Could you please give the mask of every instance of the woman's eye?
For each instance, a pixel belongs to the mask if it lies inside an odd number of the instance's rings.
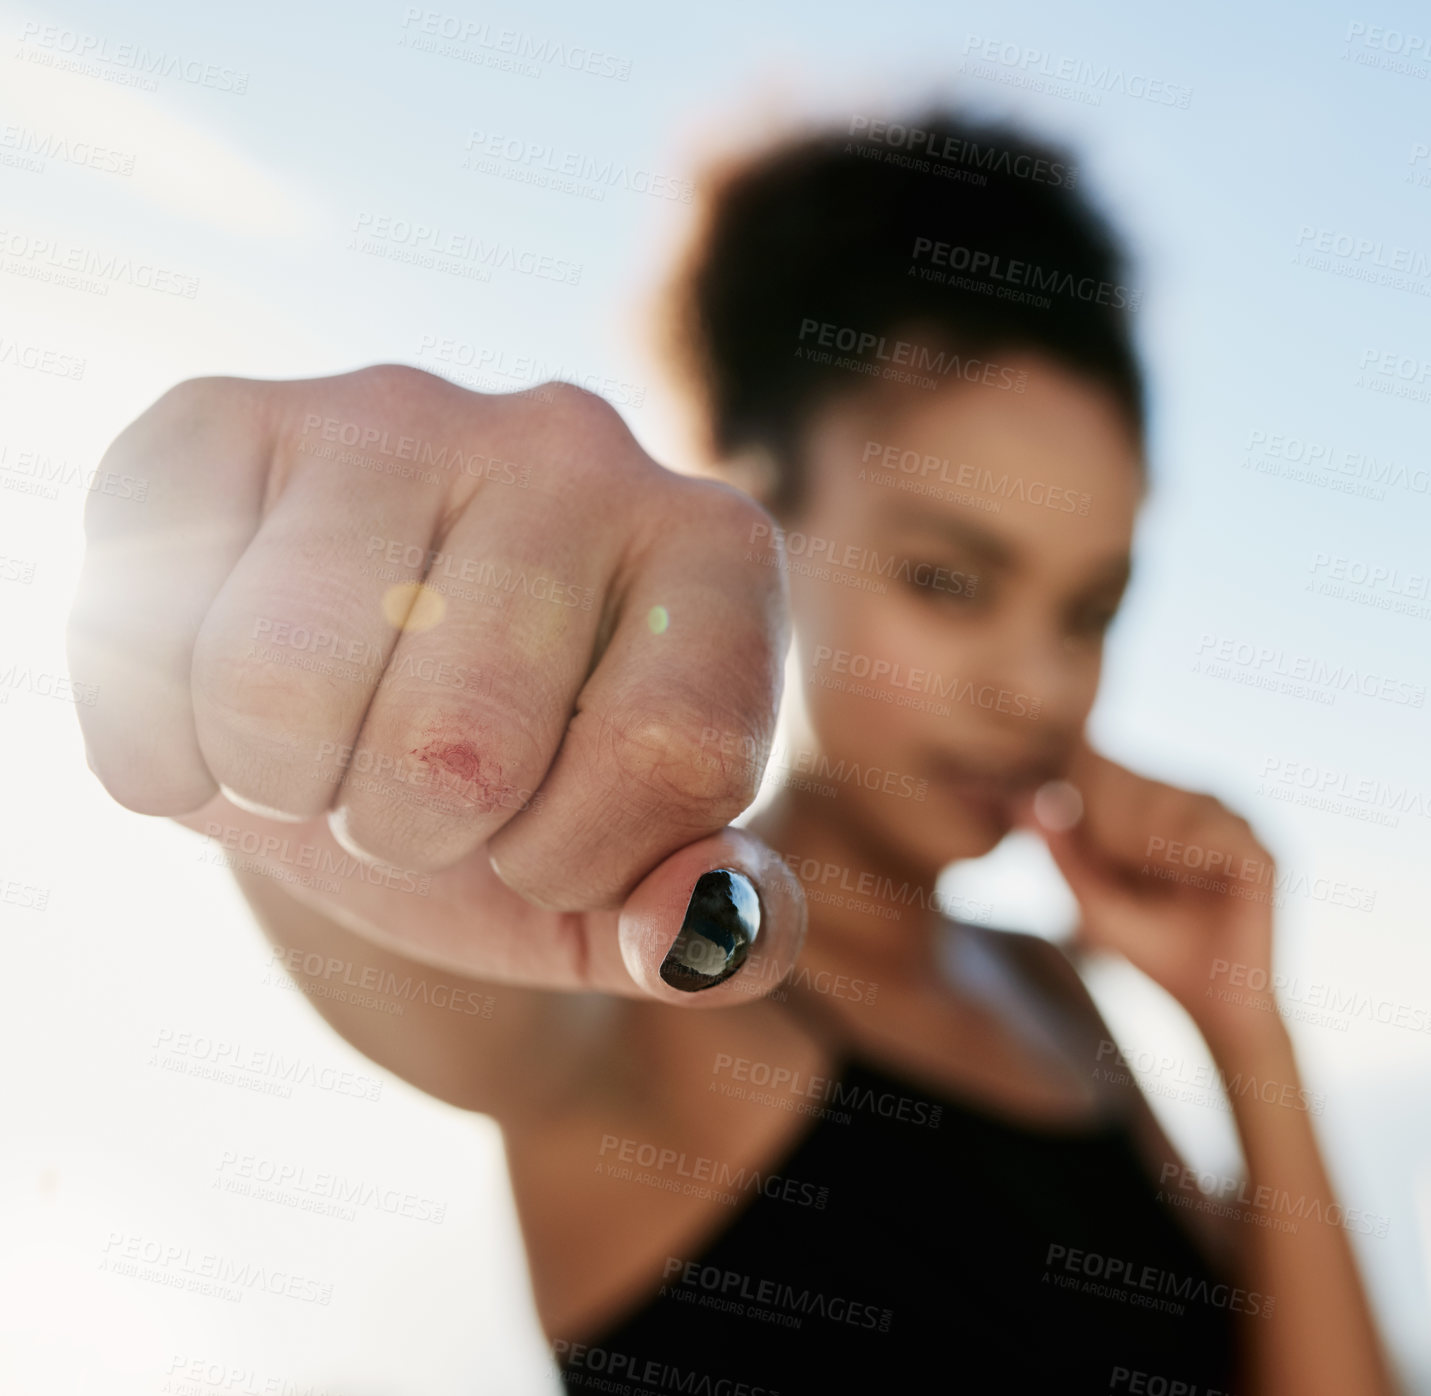
[[[924,596],[958,605],[984,600],[987,588],[980,578],[970,573],[959,572],[929,564],[921,564],[914,567],[908,575],[909,584],[913,590]]]

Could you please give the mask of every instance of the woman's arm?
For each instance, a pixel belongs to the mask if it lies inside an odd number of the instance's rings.
[[[1244,1338],[1252,1389],[1256,1396],[1314,1396],[1356,1392],[1360,1396],[1388,1396],[1397,1388],[1373,1320],[1346,1229],[1328,1217],[1337,1215],[1335,1196],[1320,1153],[1290,1037],[1277,1012],[1250,1007],[1247,1021],[1234,1031],[1225,1023],[1203,1029],[1225,1082],[1247,1165],[1246,1209],[1276,1219],[1275,1198],[1281,1194],[1320,1205],[1320,1219],[1301,1219],[1293,1230],[1250,1222],[1245,1228],[1243,1270],[1245,1288],[1271,1298],[1258,1315],[1245,1318]]]
[[[1083,745],[1068,776],[1082,794],[1082,818],[1073,828],[1039,830],[1080,905],[1079,946],[1120,953],[1178,1001],[1204,1035],[1227,1089],[1248,1167],[1248,1188],[1255,1204],[1286,1194],[1320,1203],[1324,1215],[1336,1202],[1319,1151],[1289,1037],[1274,1007],[1218,992],[1220,980],[1234,967],[1271,983],[1274,863],[1247,823],[1213,798],[1147,779],[1108,760]],[[1391,1396],[1395,1387],[1345,1232],[1341,1227],[1303,1220],[1295,1232],[1253,1224],[1242,1226],[1239,1269],[1244,1288],[1265,1297],[1241,1319],[1248,1396]]]
[[[459,1108],[485,1114],[506,1125],[549,1117],[577,1096],[592,1075],[600,1071],[608,1047],[620,1034],[616,1019],[629,1000],[607,994],[544,991],[473,979],[405,956],[360,936],[317,908],[298,901],[270,876],[236,869],[235,879],[276,953],[275,960],[290,975],[324,1019],[363,1055],[422,1091]]]

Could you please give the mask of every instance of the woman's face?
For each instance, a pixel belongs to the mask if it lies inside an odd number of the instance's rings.
[[[1111,393],[1040,357],[1023,356],[1008,365],[1027,374],[1023,391],[963,382],[931,390],[882,386],[836,399],[817,416],[807,437],[807,489],[798,511],[782,518],[805,701],[820,755],[806,774],[838,793],[809,799],[859,836],[928,868],[987,852],[1010,830],[1013,804],[1061,771],[1094,703],[1104,638],[1128,579],[1130,539],[1143,482],[1138,448]]]

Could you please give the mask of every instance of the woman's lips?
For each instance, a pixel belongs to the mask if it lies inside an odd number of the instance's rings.
[[[928,763],[930,783],[944,790],[962,804],[992,822],[1009,825],[1015,821],[1016,810],[1050,777],[1044,769],[1036,771],[1024,767],[1011,771],[987,771],[939,756]]]

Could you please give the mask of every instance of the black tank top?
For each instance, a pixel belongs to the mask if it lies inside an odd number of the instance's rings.
[[[809,1081],[812,1123],[785,1157],[750,1184],[729,1225],[698,1255],[667,1257],[659,1290],[600,1337],[559,1351],[565,1390],[572,1393],[621,1392],[628,1396],[828,1396],[832,1393],[1101,1393],[1172,1391],[1198,1396],[1230,1392],[1234,1373],[1233,1316],[1258,1302],[1216,1272],[1163,1204],[1122,1118],[1069,1127],[1025,1124],[916,1086],[849,1051],[825,1009],[793,989],[785,998],[836,1059],[828,1077]]]

